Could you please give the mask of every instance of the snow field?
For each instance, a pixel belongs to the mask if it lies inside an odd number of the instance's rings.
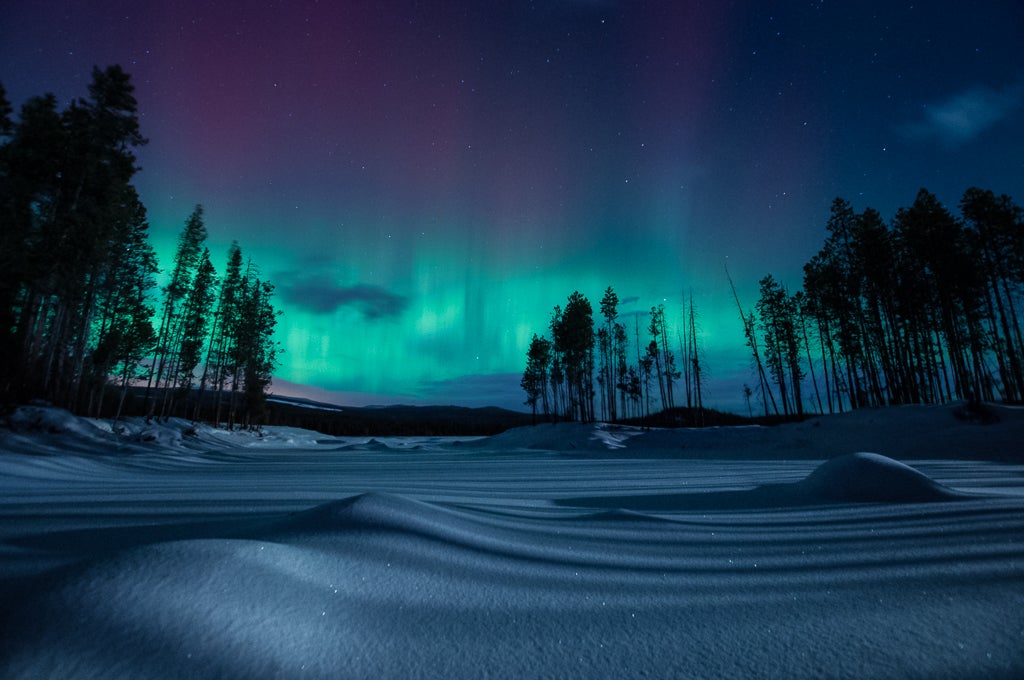
[[[929,458],[892,460],[899,450],[853,455],[862,442],[852,440],[825,458],[767,458],[756,445],[804,440],[802,452],[836,440],[849,423],[730,429],[722,437],[741,442],[718,457],[696,457],[693,433],[651,432],[565,424],[559,440],[544,428],[520,430],[479,441],[329,439],[302,432],[273,433],[262,439],[212,433],[128,443],[78,428],[0,432],[0,492],[0,591],[3,601],[0,677],[33,677],[582,677],[1022,677],[1024,665],[1024,464],[1008,461],[1024,437],[1013,412],[986,427],[951,418],[948,408],[916,409],[906,421],[923,421],[913,446],[930,451]],[[959,459],[949,447],[968,436],[1006,461]],[[873,413],[871,438],[901,429],[898,410]]]

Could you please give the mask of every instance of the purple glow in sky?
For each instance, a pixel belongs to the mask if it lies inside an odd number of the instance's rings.
[[[140,150],[137,182],[165,268],[178,233],[195,203],[203,203],[214,256],[236,239],[277,287],[283,353],[275,388],[356,402],[411,402],[522,407],[518,383],[530,334],[545,332],[551,308],[576,288],[596,302],[609,284],[626,300],[622,313],[641,313],[663,302],[676,324],[684,293],[694,292],[712,376],[710,404],[736,408],[750,374],[741,329],[723,272],[726,261],[747,305],[753,305],[757,280],[769,272],[792,287],[800,286],[802,264],[820,247],[831,200],[837,195],[889,217],[925,186],[951,207],[974,184],[1019,198],[1024,192],[1024,10],[1019,2],[833,3],[552,1],[543,3],[295,2],[41,2],[7,6],[0,28],[0,78],[16,108],[31,96],[53,91],[63,103],[84,94],[93,65],[121,64],[133,77],[148,146]]]

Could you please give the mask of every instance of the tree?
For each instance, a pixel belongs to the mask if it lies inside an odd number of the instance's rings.
[[[659,341],[662,331],[661,319],[665,313],[663,307],[650,307],[648,332],[651,339],[646,348],[646,356],[649,360],[658,384],[661,408],[666,409],[668,405],[664,375],[662,369],[662,356]]]
[[[233,242],[229,249],[224,278],[221,283],[216,310],[213,317],[206,359],[200,381],[198,402],[201,406],[207,384],[212,384],[216,391],[215,405],[212,422],[219,424],[221,420],[224,391],[227,380],[237,372],[232,360],[237,355],[238,337],[242,311],[242,254],[237,242]]]
[[[131,181],[138,170],[134,150],[148,141],[141,135],[133,84],[120,66],[93,69],[87,97],[75,100],[61,112],[52,93],[30,99],[22,106],[17,122],[11,120],[11,106],[0,86],[0,357],[0,396],[13,402],[39,397],[94,416],[103,410],[105,395],[113,382],[120,388],[117,416],[122,412],[128,387],[147,374],[147,406],[152,415],[157,400],[148,401],[153,386],[164,389],[163,416],[173,409],[172,392],[188,392],[202,358],[202,350],[219,319],[212,315],[216,276],[203,245],[207,234],[198,205],[184,228],[154,330],[154,307],[151,295],[158,263],[149,241],[146,212]],[[241,285],[237,265],[229,265],[227,288],[235,292],[221,294],[232,315],[253,324],[248,356],[231,349],[239,386],[245,385],[249,405],[258,405],[279,351],[271,338],[276,315],[270,303],[273,287],[261,281]],[[233,300],[235,294],[249,306]]]
[[[592,387],[594,335],[591,303],[580,292],[574,291],[569,297],[564,311],[556,308],[556,314],[552,321],[553,344],[554,350],[559,356],[565,375],[569,417],[584,422],[593,421],[593,391]]]
[[[538,402],[542,405],[544,416],[549,415],[548,382],[551,363],[551,342],[545,338],[534,334],[527,353],[527,365],[520,383],[527,395],[526,404],[531,406],[534,422],[536,421]]]
[[[158,342],[154,359],[155,370],[153,386],[159,391],[164,380],[165,393],[173,387],[177,373],[173,366],[175,357],[180,357],[183,328],[180,306],[191,290],[193,279],[199,266],[207,233],[203,218],[203,207],[196,204],[179,237],[169,282],[164,289],[164,300],[158,334]],[[154,414],[155,400],[151,405],[150,414]],[[147,384],[147,399],[150,388]],[[164,404],[169,403],[165,397]]]
[[[111,241],[111,247],[118,250],[111,259],[116,264],[106,275],[100,288],[98,307],[98,321],[93,328],[93,349],[89,359],[91,381],[93,386],[87,411],[97,416],[102,409],[105,384],[112,376],[119,384],[120,393],[115,419],[120,417],[129,385],[144,375],[144,361],[155,342],[155,333],[151,321],[154,313],[150,292],[156,285],[154,278],[158,270],[155,253],[148,241],[148,227],[144,207],[132,189],[126,198],[125,209],[131,213],[122,223],[123,233]]]
[[[704,381],[707,373],[706,368],[701,360],[701,350],[698,341],[698,319],[691,291],[688,307],[684,304],[683,315],[683,330],[679,337],[680,355],[683,364],[681,376],[684,377],[687,403],[688,408],[696,407],[698,423],[702,425],[704,421],[703,398]]]
[[[0,97],[0,127],[8,141],[2,149],[0,168],[4,180],[0,185],[0,252],[0,304],[3,333],[2,349],[9,360],[4,390],[19,398],[39,395],[73,408],[78,406],[84,390],[91,401],[95,393],[91,384],[94,374],[95,344],[105,331],[103,309],[112,303],[103,297],[121,289],[108,283],[118,277],[124,238],[132,231],[138,201],[130,182],[136,170],[132,148],[147,142],[140,134],[134,89],[127,74],[115,65],[104,70],[94,69],[88,98],[75,100],[65,111],[58,113],[53,95],[31,98],[22,108],[19,123],[11,126],[5,97]]]
[[[983,297],[992,345],[1005,398],[1017,402],[1024,400],[1024,343],[1017,307],[1020,296],[1020,285],[1024,280],[1024,248],[1021,236],[1024,232],[1024,211],[1007,195],[996,196],[993,192],[971,187],[965,193],[960,204],[970,239],[974,242],[984,286]]]
[[[612,342],[615,370],[616,388],[619,392],[620,413],[624,416],[627,411],[627,400],[632,401],[633,396],[632,392],[634,383],[633,378],[629,373],[630,368],[627,361],[628,338],[625,326],[617,321],[613,327],[613,338]]]
[[[980,315],[981,281],[967,256],[970,246],[962,223],[946,210],[934,195],[922,188],[911,207],[898,210],[894,223],[895,236],[904,256],[901,272],[900,293],[914,292],[914,297],[903,304],[903,313],[915,319],[914,328],[920,363],[934,376],[933,386],[945,400],[954,396],[981,398],[985,391],[980,363]]]
[[[601,364],[602,403],[607,405],[607,418],[612,421],[617,420],[616,403],[616,394],[618,381],[617,358],[617,344],[619,337],[615,330],[619,300],[613,288],[609,286],[605,291],[600,304],[600,312],[605,321],[604,328],[599,331]]]
[[[765,372],[764,365],[761,359],[755,326],[756,322],[753,312],[745,312],[740,302],[733,281],[726,266],[725,271],[742,323],[747,346],[751,349],[752,355],[756,368],[765,416],[769,415],[768,404],[770,399],[774,411],[778,416],[778,409]]]
[[[174,361],[174,381],[179,399],[184,399],[192,388],[195,378],[195,372],[200,362],[206,339],[210,315],[215,294],[216,276],[214,268],[210,260],[209,250],[204,247],[182,310],[180,340],[177,344],[177,355]]]
[[[960,206],[963,219],[956,218],[927,189],[919,191],[912,206],[898,210],[888,229],[877,211],[868,208],[856,215],[846,201],[836,200],[828,226],[829,234],[821,251],[804,267],[804,291],[798,321],[817,328],[828,409],[842,408],[844,396],[852,407],[896,403],[944,401],[953,398],[976,399],[1019,399],[1024,385],[1021,332],[1016,310],[1020,294],[1020,254],[1023,249],[1021,210],[1008,199],[973,187],[966,192]],[[809,340],[803,339],[812,371]]]
[[[244,283],[241,321],[238,338],[238,357],[242,366],[242,384],[244,395],[244,424],[252,429],[265,418],[266,400],[266,390],[271,383],[273,371],[277,364],[278,344],[272,339],[279,313],[272,307],[273,285],[257,278]]]
[[[796,329],[796,305],[785,289],[770,274],[760,280],[760,297],[757,308],[764,340],[766,363],[779,390],[784,414],[789,417],[791,409],[798,415],[803,415],[801,387],[802,374],[799,338]]]

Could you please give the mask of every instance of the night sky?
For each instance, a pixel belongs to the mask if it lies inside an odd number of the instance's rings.
[[[1024,200],[1024,7],[1021,2],[663,2],[580,0],[537,2],[227,2],[40,0],[6,3],[0,17],[0,77],[16,110],[31,96],[53,91],[63,104],[85,95],[93,65],[121,64],[133,77],[147,146],[140,150],[136,184],[149,213],[153,241],[167,269],[177,236],[196,202],[205,205],[210,249],[221,271],[233,238],[277,287],[278,337],[285,351],[272,389],[345,403],[445,403],[523,407],[519,380],[531,334],[545,332],[552,307],[577,288],[597,304],[606,285],[616,288],[624,315],[665,303],[670,323],[677,323],[684,292],[697,303],[711,374],[710,405],[739,408],[741,383],[752,380],[740,325],[723,270],[727,263],[746,307],[754,306],[758,279],[770,272],[793,288],[800,286],[802,265],[822,246],[830,203],[837,195],[890,217],[924,186],[952,209],[972,184]]]

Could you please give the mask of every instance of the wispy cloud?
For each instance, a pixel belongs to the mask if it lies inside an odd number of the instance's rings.
[[[370,284],[358,284],[351,286],[340,286],[325,277],[317,277],[306,279],[299,279],[280,286],[282,297],[291,304],[309,311],[322,314],[331,313],[343,307],[350,307],[356,309],[367,319],[372,320],[397,317],[405,310],[409,301],[407,297]]]
[[[998,90],[982,86],[968,89],[934,105],[925,107],[922,117],[903,126],[903,132],[911,139],[937,140],[949,146],[956,146],[970,141],[988,129],[1014,114],[1024,103],[1024,89],[1017,84]]]

